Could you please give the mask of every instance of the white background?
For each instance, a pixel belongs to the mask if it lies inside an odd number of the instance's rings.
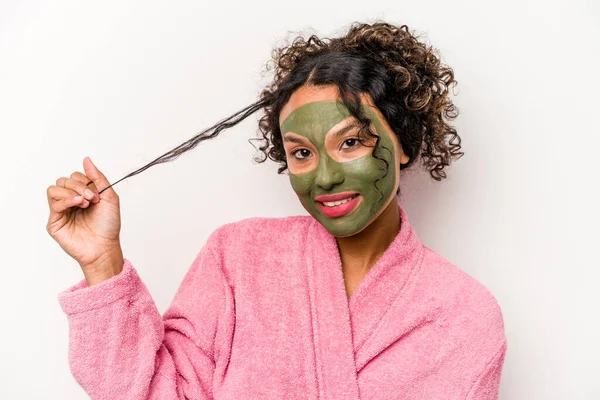
[[[68,365],[68,324],[55,296],[84,277],[78,266],[44,230],[48,214],[46,188],[58,178],[82,169],[82,159],[88,155],[113,183],[216,122],[255,101],[270,75],[260,76],[273,48],[303,31],[331,37],[343,33],[352,21],[372,22],[377,18],[408,26],[441,51],[443,61],[452,67],[459,82],[454,99],[461,113],[455,121],[466,155],[451,167],[448,180],[437,183],[416,167],[402,176],[403,195],[401,201],[422,241],[487,286],[502,306],[509,346],[501,382],[500,399],[600,399],[600,306],[598,246],[599,88],[598,84],[600,7],[596,1],[368,1],[228,2],[153,2],[9,1],[0,2],[0,264],[1,268],[0,399],[86,399],[86,395],[72,377]],[[253,216],[282,216],[305,214],[285,175],[277,175],[275,163],[253,164],[256,152],[246,139],[257,136],[257,114],[169,164],[158,165],[115,186],[122,202],[122,246],[153,295],[161,314],[166,310],[190,264],[210,233],[221,224]]]

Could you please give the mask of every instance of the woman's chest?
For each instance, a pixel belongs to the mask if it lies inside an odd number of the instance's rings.
[[[253,295],[239,295],[236,301],[236,323],[227,368],[215,384],[215,398],[271,398],[302,399],[375,399],[398,398],[398,394],[410,390],[419,393],[424,381],[440,379],[440,366],[444,366],[446,352],[440,352],[443,343],[433,338],[442,338],[443,334],[435,324],[421,323],[417,320],[405,321],[413,327],[407,330],[405,325],[386,326],[383,317],[380,325],[372,326],[370,319],[351,314],[346,300],[346,309],[341,309],[336,301],[310,292],[308,282],[305,288],[297,287],[283,292],[276,290]],[[353,340],[359,331],[372,331],[372,335],[358,344]],[[420,398],[407,396],[401,398]]]

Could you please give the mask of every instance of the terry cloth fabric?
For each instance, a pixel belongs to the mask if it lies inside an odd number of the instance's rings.
[[[250,218],[220,226],[209,237],[191,265],[166,313],[161,317],[150,294],[130,260],[126,258],[121,273],[89,288],[84,279],[57,295],[69,324],[69,364],[74,378],[92,399],[373,399],[469,400],[496,399],[507,345],[502,314],[496,299],[482,284],[421,243],[400,205],[401,225],[400,231],[348,300],[336,240],[313,216],[294,216],[282,218]]]

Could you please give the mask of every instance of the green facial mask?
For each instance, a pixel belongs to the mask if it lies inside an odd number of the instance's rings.
[[[378,150],[376,154],[380,159],[373,157],[372,152],[350,161],[338,162],[329,155],[325,146],[325,136],[331,128],[350,116],[350,112],[342,102],[331,100],[325,100],[303,104],[290,113],[281,125],[281,135],[291,131],[308,139],[318,151],[318,165],[310,171],[302,173],[289,173],[290,182],[305,209],[333,235],[341,237],[356,234],[370,224],[386,205],[396,187],[396,171],[394,143],[389,135],[394,133],[387,131],[377,116],[368,105],[360,105],[363,111],[373,124],[380,139],[379,145],[384,148]],[[333,218],[325,216],[314,198],[320,195],[339,193],[346,191],[356,191],[363,197],[358,207],[348,214]],[[384,174],[385,164],[381,157],[389,162],[387,175],[378,181]],[[373,185],[377,180],[377,188]]]

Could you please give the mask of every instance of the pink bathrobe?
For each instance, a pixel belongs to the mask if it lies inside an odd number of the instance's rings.
[[[450,400],[459,399],[496,399],[507,346],[502,314],[496,299],[483,285],[420,242],[403,209],[399,206],[402,221],[399,233],[348,300],[336,239],[310,215],[281,218],[251,218],[224,225],[215,230],[197,255],[166,313],[161,317],[148,290],[127,258],[120,274],[89,288],[84,279],[58,295],[59,302],[69,321],[69,364],[74,377],[92,399],[378,399]]]

